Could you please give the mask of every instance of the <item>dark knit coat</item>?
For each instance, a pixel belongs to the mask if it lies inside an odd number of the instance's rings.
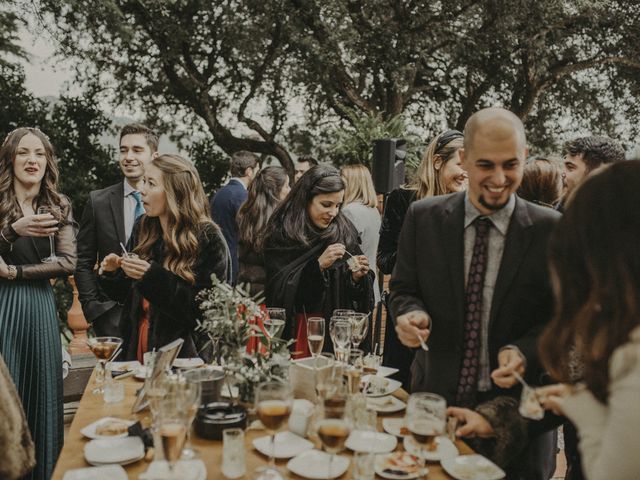
[[[200,356],[207,362],[212,358],[210,349],[202,350],[208,343],[206,336],[202,333],[196,331],[197,321],[201,316],[196,296],[202,290],[212,286],[211,275],[215,274],[218,278],[228,281],[230,272],[230,258],[226,243],[218,227],[210,223],[201,234],[199,251],[194,269],[196,279],[193,285],[163,267],[164,255],[164,243],[161,239],[153,248],[151,266],[140,280],[135,281],[125,276],[121,269],[113,276],[104,275],[109,279],[102,283],[108,288],[110,297],[125,302],[121,320],[121,331],[124,342],[122,360],[136,360],[139,326],[142,316],[142,298],[146,298],[150,304],[149,319],[148,350],[157,349],[179,338],[185,339],[179,356],[185,358]],[[139,224],[135,225],[129,245],[136,245]]]

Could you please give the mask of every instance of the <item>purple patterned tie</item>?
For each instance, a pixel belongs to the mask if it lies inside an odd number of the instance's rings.
[[[465,317],[463,329],[463,357],[459,375],[456,399],[456,404],[461,407],[471,408],[475,406],[479,368],[479,362],[483,288],[487,259],[487,245],[488,235],[491,225],[491,221],[483,217],[479,217],[474,220],[476,234],[465,293]]]

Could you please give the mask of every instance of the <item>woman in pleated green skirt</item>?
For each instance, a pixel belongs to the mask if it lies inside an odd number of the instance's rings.
[[[47,137],[39,129],[19,128],[9,134],[0,148],[0,349],[18,391],[35,446],[36,454],[36,468],[26,477],[40,480],[50,478],[63,442],[63,410],[61,345],[54,296],[49,279],[72,274],[76,263],[74,224],[69,200],[57,192],[58,170],[52,147]],[[52,207],[51,213],[37,214],[38,207]]]

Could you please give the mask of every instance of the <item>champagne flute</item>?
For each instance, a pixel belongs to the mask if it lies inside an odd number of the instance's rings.
[[[44,214],[48,214],[53,215],[54,219],[58,221],[58,226],[60,222],[62,217],[61,207],[57,206],[40,206],[37,210],[38,215]],[[44,263],[52,263],[58,261],[59,259],[55,252],[55,234],[53,233],[49,235],[50,251],[50,255],[40,260]]]
[[[103,393],[103,388],[105,376],[105,364],[111,359],[115,352],[119,349],[123,342],[122,338],[104,336],[106,337],[94,337],[87,339],[87,345],[97,359],[95,380],[96,386],[92,393],[95,394],[99,394]]]
[[[360,393],[360,388],[363,371],[364,370],[363,357],[364,351],[357,349],[352,349],[349,353],[349,366],[346,372],[348,388],[349,394],[355,394]]]
[[[420,456],[424,463],[424,453],[428,451],[433,451],[437,449],[436,440],[438,436],[443,434],[445,430],[446,420],[446,401],[442,396],[430,393],[421,392],[411,394],[408,400],[406,411],[406,423],[414,441],[416,442],[421,452]]]
[[[264,325],[270,338],[279,338],[283,330],[286,323],[286,310],[283,308],[267,308],[267,315],[263,321],[263,325]]]
[[[202,385],[200,381],[196,380],[191,380],[186,377],[182,377],[184,381],[182,391],[184,404],[184,408],[187,414],[186,418],[187,424],[187,433],[186,442],[182,452],[181,458],[187,460],[195,458],[197,454],[197,450],[192,447],[191,440],[191,433],[192,425],[201,402],[201,391]]]
[[[260,420],[270,434],[271,438],[271,446],[268,466],[257,469],[258,477],[259,480],[281,480],[284,478],[276,466],[274,457],[275,449],[275,434],[284,424],[290,415],[292,407],[292,403],[293,393],[290,385],[279,382],[266,382],[259,385],[256,389],[255,395],[256,409]]]
[[[317,433],[325,450],[330,456],[328,464],[327,477],[329,479],[333,478],[332,471],[332,467],[334,456],[338,453],[343,450],[345,443],[351,432],[351,422],[345,414],[345,410],[344,406],[333,407],[327,406],[325,401],[325,406],[322,419],[317,423]]]
[[[176,462],[180,459],[185,442],[188,428],[187,424],[186,413],[184,409],[184,399],[181,393],[175,391],[163,398],[160,403],[160,409],[158,423],[158,432],[161,442],[163,454],[168,463],[171,478],[176,478],[174,470]]]
[[[351,342],[354,349],[358,348],[366,336],[368,330],[369,320],[369,314],[359,313],[355,313],[350,315],[350,320],[352,324]]]
[[[317,368],[317,359],[320,354],[324,345],[325,329],[325,319],[320,317],[310,317],[307,321],[307,336],[309,348],[312,356],[315,360],[316,366]]]

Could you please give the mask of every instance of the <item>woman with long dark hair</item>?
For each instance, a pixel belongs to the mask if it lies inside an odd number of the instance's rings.
[[[264,292],[265,282],[265,274],[263,255],[265,228],[270,217],[277,206],[286,197],[290,190],[289,183],[289,178],[284,167],[270,166],[259,171],[249,186],[247,199],[238,212],[237,217],[239,236],[239,266],[238,283],[250,284],[250,294],[256,295]]]
[[[424,198],[465,190],[467,183],[467,176],[461,165],[461,160],[458,153],[463,145],[463,133],[457,130],[447,130],[434,138],[425,151],[415,176],[409,186],[396,189],[389,194],[385,204],[380,232],[380,236],[377,253],[377,266],[383,275],[391,274],[395,265],[399,237],[405,216],[411,203]],[[410,367],[413,360],[413,352],[398,340],[391,316],[387,313],[384,348],[384,364],[400,369],[393,377],[402,382],[406,389],[410,386]]]
[[[577,191],[568,206],[551,239],[550,256],[553,283],[556,300],[556,314],[540,339],[541,360],[553,379],[566,383],[540,389],[545,406],[567,416],[577,428],[584,476],[589,479],[636,479],[640,468],[640,458],[637,454],[637,433],[640,429],[640,411],[637,407],[640,387],[640,210],[629,206],[640,205],[640,161],[617,162],[589,178]],[[582,382],[575,384],[577,364],[581,369]]]
[[[76,262],[76,249],[73,217],[69,200],[57,191],[59,173],[53,148],[47,136],[37,128],[18,128],[9,134],[0,148],[0,353],[4,358],[20,396],[36,448],[36,466],[29,477],[35,479],[50,478],[63,442],[63,405],[61,344],[55,300],[49,279],[73,274]],[[58,209],[61,215],[37,214],[38,208],[46,206]],[[42,259],[51,255],[49,235],[54,235],[55,259],[43,264]]]
[[[129,241],[133,255],[121,256],[110,254],[101,263],[110,297],[124,302],[121,326],[123,337],[123,358],[129,360],[137,359],[141,362],[144,353],[180,338],[185,339],[180,353],[182,357],[209,356],[200,350],[207,342],[195,329],[200,314],[195,298],[200,290],[210,287],[212,274],[223,280],[228,280],[230,258],[227,246],[221,233],[208,214],[208,203],[197,171],[191,162],[177,155],[164,154],[157,157],[145,166],[144,186],[141,192],[146,214],[140,217]]]
[[[303,356],[309,352],[306,339],[306,319],[312,316],[321,316],[328,320],[334,309],[347,308],[362,312],[369,312],[373,306],[372,274],[366,257],[359,248],[355,227],[341,212],[344,195],[345,185],[338,170],[332,167],[319,165],[311,168],[295,184],[284,202],[280,204],[270,219],[267,227],[264,254],[267,275],[266,304],[271,307],[282,307],[286,309],[288,320],[283,337],[296,339],[294,351],[303,352]],[[357,257],[359,266],[353,272],[347,264],[348,254]],[[330,342],[325,340],[325,349],[331,348]],[[325,328],[327,339],[329,329]]]

